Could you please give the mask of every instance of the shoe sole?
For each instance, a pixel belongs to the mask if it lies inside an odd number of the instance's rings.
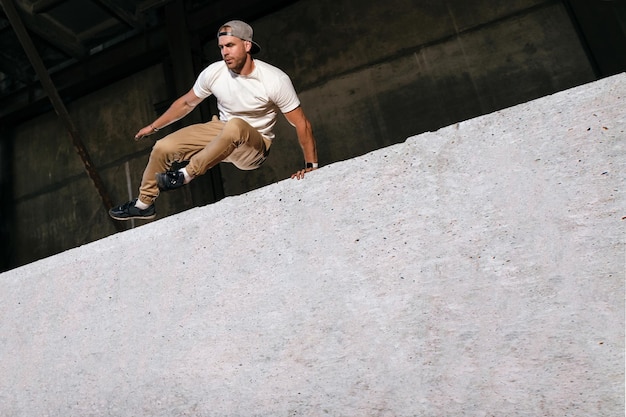
[[[112,219],[123,221],[135,219],[142,220],[150,220],[155,218],[156,216],[156,212],[155,214],[148,216],[136,216],[120,217],[110,214],[109,214]]]

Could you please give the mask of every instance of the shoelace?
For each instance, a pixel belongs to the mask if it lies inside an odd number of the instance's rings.
[[[166,173],[169,179],[171,185],[174,185],[178,183],[179,181],[180,176],[178,172],[171,171],[173,172],[168,172]]]

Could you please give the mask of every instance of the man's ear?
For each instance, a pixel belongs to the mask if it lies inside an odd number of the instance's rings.
[[[249,41],[244,40],[246,51],[246,52],[250,53],[252,47],[252,43]]]

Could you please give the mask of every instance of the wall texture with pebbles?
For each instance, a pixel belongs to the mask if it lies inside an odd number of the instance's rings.
[[[209,206],[193,209],[0,274],[0,416],[419,416],[623,416],[624,407],[624,177],[626,114],[626,78],[623,74],[448,127],[363,156],[321,168],[300,181],[286,180]]]

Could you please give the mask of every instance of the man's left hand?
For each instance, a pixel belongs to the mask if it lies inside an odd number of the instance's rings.
[[[297,179],[299,180],[304,178],[305,174],[305,173],[313,171],[316,168],[307,168],[298,171],[291,176],[292,179]]]

